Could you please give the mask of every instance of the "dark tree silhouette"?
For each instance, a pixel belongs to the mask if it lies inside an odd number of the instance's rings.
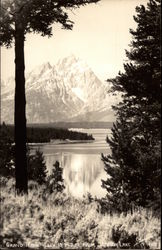
[[[43,36],[52,36],[52,29],[51,25],[54,23],[60,23],[64,29],[72,29],[73,23],[69,18],[68,14],[66,10],[75,8],[91,3],[95,3],[100,0],[2,0],[1,3],[0,34],[0,45],[6,46],[7,48],[13,45],[14,41],[15,51],[15,113],[14,117],[15,129],[15,147],[16,181],[16,185],[17,193],[27,193],[28,188],[27,185],[28,181],[27,176],[26,143],[26,109],[25,86],[25,77],[24,70],[25,72],[24,53],[24,43],[26,34],[32,32],[39,33]]]
[[[160,205],[160,103],[161,92],[160,71],[160,0],[150,0],[146,7],[142,5],[136,8],[137,15],[134,18],[137,24],[137,30],[129,30],[133,36],[133,40],[130,45],[130,51],[125,51],[130,62],[124,65],[125,72],[120,74],[114,79],[110,80],[113,85],[112,91],[121,91],[123,95],[123,99],[118,106],[114,107],[117,115],[117,120],[112,129],[112,137],[106,139],[112,151],[111,155],[101,157],[105,164],[105,170],[109,177],[102,181],[102,185],[108,192],[107,196],[114,209],[122,211],[130,208],[131,204],[146,207],[150,206],[159,209]]]
[[[63,176],[63,169],[60,165],[58,161],[57,160],[53,166],[52,171],[52,172],[47,179],[47,183],[48,191],[51,193],[56,192],[54,191],[58,192],[62,192],[65,188]]]
[[[45,184],[47,175],[47,170],[45,160],[43,154],[40,150],[36,150],[35,154],[33,155],[30,154],[30,149],[28,153],[27,152],[27,157],[28,175],[28,179],[31,180],[35,181],[40,185]]]
[[[2,123],[2,125],[0,125],[0,176],[11,177],[11,176],[13,177],[15,176],[14,161],[14,147],[13,142],[10,136],[9,131],[5,123]]]

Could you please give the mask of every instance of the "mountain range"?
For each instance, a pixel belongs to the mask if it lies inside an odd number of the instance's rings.
[[[26,109],[27,123],[47,123],[64,121],[62,122],[80,122],[107,121],[111,122],[114,121],[114,114],[111,107],[119,101],[119,96],[113,96],[108,94],[109,86],[107,82],[103,82],[98,78],[90,67],[82,60],[73,55],[59,60],[57,64],[53,66],[49,63],[42,64],[26,74],[26,98],[27,102]],[[1,86],[1,121],[4,121],[8,123],[13,123],[14,119],[14,78],[10,77],[6,82],[2,81]]]

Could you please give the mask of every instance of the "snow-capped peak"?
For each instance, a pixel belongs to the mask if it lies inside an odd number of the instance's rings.
[[[85,101],[85,97],[84,92],[81,88],[77,87],[73,87],[75,88],[72,88],[72,92],[76,94],[76,96],[80,98],[84,103]]]
[[[73,55],[59,60],[57,64],[53,66],[48,62],[37,67],[30,72],[26,74],[26,88],[27,110],[27,119],[29,123],[36,122],[34,123],[64,121],[77,121],[90,119],[91,121],[104,120],[109,116],[112,116],[111,105],[114,104],[112,98],[109,98],[108,93],[108,88],[104,83],[99,80],[84,60],[81,60]],[[14,96],[14,87],[10,93],[3,95],[2,106],[4,112],[2,112],[2,119],[12,122],[11,110],[14,110],[13,100]]]

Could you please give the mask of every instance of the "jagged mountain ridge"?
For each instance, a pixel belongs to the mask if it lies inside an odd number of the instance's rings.
[[[61,121],[78,121],[110,121],[114,120],[114,115],[111,108],[111,105],[117,102],[118,97],[113,97],[108,94],[108,84],[101,82],[88,65],[83,61],[74,56],[70,56],[59,61],[56,65],[52,66],[48,63],[43,64],[26,74],[26,97],[27,103],[26,110],[28,123],[45,123]],[[10,78],[7,83],[3,84],[1,92],[2,101],[1,102],[2,107],[1,120],[6,122],[13,123],[14,111],[14,78]]]

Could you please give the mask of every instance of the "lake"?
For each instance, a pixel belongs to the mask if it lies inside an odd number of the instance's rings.
[[[52,167],[56,160],[58,161],[63,168],[63,176],[65,183],[66,191],[77,198],[81,198],[89,192],[94,196],[101,197],[106,194],[105,190],[101,186],[101,179],[105,179],[107,178],[106,174],[104,170],[104,165],[101,159],[101,153],[107,154],[111,152],[108,145],[106,142],[106,136],[111,134],[111,129],[72,129],[70,130],[84,132],[90,134],[92,134],[96,141],[83,143],[64,144],[60,144],[56,145],[51,143],[39,145],[40,150],[43,152],[45,159],[47,168],[50,174]],[[30,147],[35,150],[38,146],[36,145]]]

